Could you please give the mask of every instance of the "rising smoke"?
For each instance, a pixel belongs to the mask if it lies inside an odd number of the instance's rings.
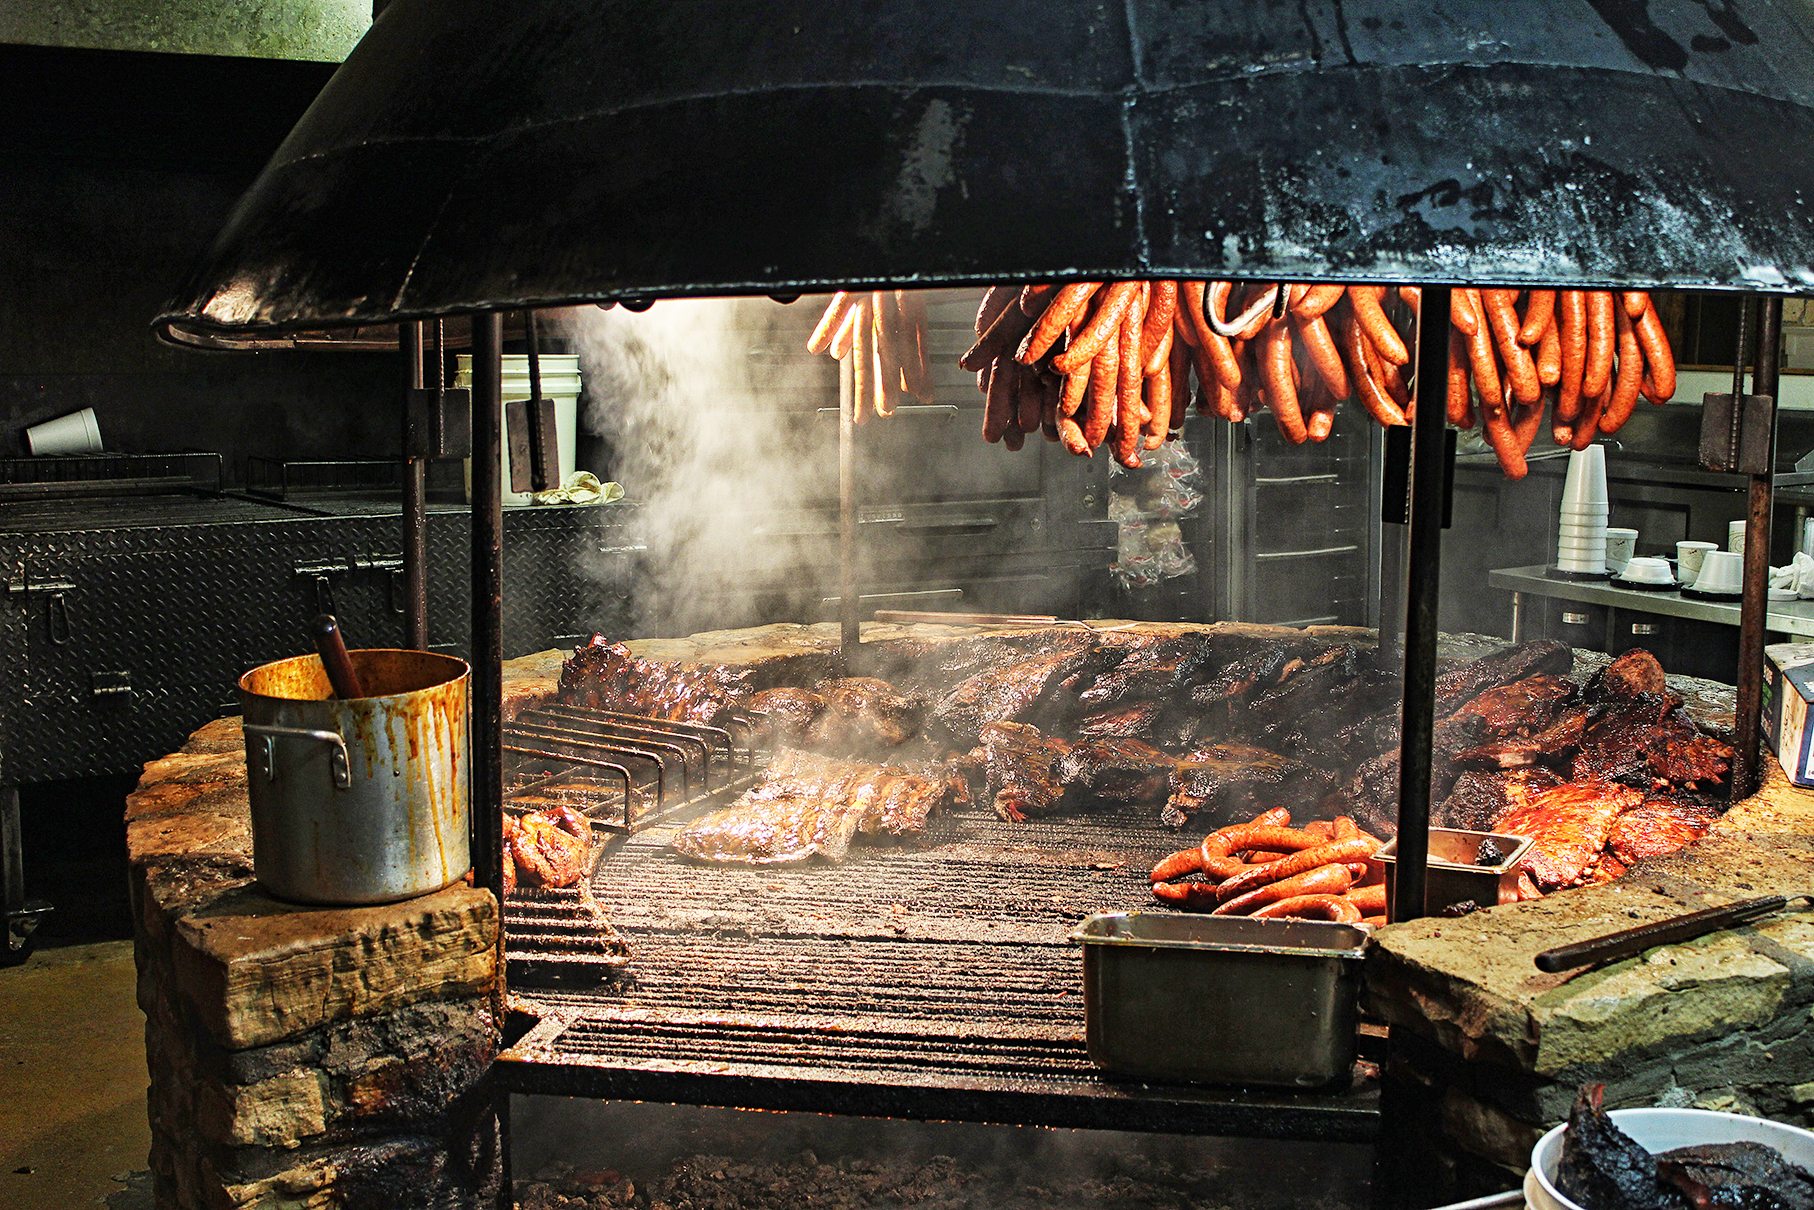
[[[643,313],[582,307],[568,314],[563,326],[581,360],[590,402],[582,423],[615,449],[611,473],[640,507],[638,527],[648,548],[633,594],[639,635],[678,634],[753,621],[749,598],[736,590],[771,584],[796,601],[815,600],[835,578],[835,547],[763,540],[771,520],[823,501],[827,467],[809,455],[814,439],[837,428],[816,423],[817,407],[837,405],[836,363],[804,354],[804,338],[825,300],[804,298],[789,308],[765,299],[664,300]],[[602,566],[583,569],[605,580],[611,573]]]

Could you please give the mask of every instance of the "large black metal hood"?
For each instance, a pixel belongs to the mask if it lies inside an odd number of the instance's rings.
[[[841,284],[929,284],[1023,278],[1171,275],[1714,287],[1814,293],[1814,9],[1804,0],[1088,0],[648,2],[393,0],[258,179],[159,328],[173,340],[250,345],[278,333],[510,307],[638,296],[803,291]]]

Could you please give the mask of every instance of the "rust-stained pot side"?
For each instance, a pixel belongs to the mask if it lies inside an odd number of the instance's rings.
[[[362,682],[374,695],[349,701],[333,699],[324,668],[314,653],[253,668],[238,680],[245,728],[255,875],[274,895],[302,903],[349,905],[389,902],[442,889],[470,869],[468,774],[468,664],[454,657],[417,651],[374,649],[349,652]]]

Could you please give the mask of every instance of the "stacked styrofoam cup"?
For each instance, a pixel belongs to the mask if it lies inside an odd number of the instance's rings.
[[[1591,444],[1587,449],[1571,453],[1560,509],[1557,566],[1560,571],[1577,575],[1597,576],[1605,574],[1608,504],[1603,447]]]

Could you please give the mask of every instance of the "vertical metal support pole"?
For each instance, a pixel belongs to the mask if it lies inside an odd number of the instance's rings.
[[[405,647],[415,650],[428,649],[426,555],[426,461],[411,455],[412,427],[409,412],[414,393],[424,386],[422,366],[423,336],[421,321],[406,321],[399,324],[400,348],[404,364],[404,388],[405,392],[402,503],[402,550],[405,596]]]
[[[1765,473],[1749,476],[1737,678],[1735,734],[1738,751],[1731,791],[1734,800],[1754,794],[1760,782],[1760,721],[1773,499],[1772,475],[1775,463],[1779,351],[1782,303],[1780,296],[1763,298],[1752,393],[1770,398],[1768,460]]]
[[[20,815],[17,787],[15,783],[0,784],[0,946],[9,946],[13,943],[12,928],[14,914],[21,910],[25,903]]]
[[[500,907],[492,1012],[500,1034],[508,1025],[502,867],[502,482],[502,317],[497,311],[474,315],[472,330],[471,456],[472,460],[471,550],[472,778],[472,849],[476,883],[495,894]],[[490,1090],[499,1130],[499,1208],[513,1204],[510,1158],[509,1095],[496,1080]]]
[[[1408,920],[1424,915],[1428,852],[1440,573],[1440,549],[1444,486],[1448,328],[1451,300],[1449,287],[1425,285],[1422,290],[1417,327],[1416,413],[1413,424],[1412,480],[1406,557],[1404,671],[1397,847],[1398,853],[1393,920]]]
[[[839,443],[839,604],[841,651],[847,671],[854,670],[852,661],[860,642],[860,597],[857,573],[858,518],[856,492],[855,445],[855,408],[861,404],[855,397],[853,357],[847,357],[840,362]]]
[[[478,314],[473,321],[471,568],[471,649],[473,704],[472,765],[473,852],[477,882],[502,897],[501,823],[502,653],[501,384],[502,324],[498,312]],[[502,972],[501,934],[499,967]]]

